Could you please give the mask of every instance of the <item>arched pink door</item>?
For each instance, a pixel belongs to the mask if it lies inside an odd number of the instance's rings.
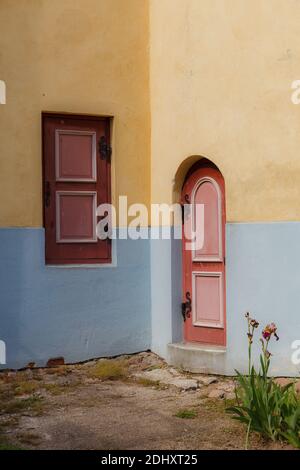
[[[224,180],[218,168],[207,160],[203,159],[191,169],[183,186],[182,195],[182,204],[188,204],[188,209],[185,213],[183,229],[183,314],[185,319],[184,324],[184,340],[188,342],[195,342],[218,345],[226,345],[226,339],[225,258],[225,191]],[[190,235],[186,232],[188,227],[195,231],[194,245],[191,245]]]

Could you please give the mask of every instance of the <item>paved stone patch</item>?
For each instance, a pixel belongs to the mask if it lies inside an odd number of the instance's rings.
[[[218,381],[217,377],[213,376],[199,375],[195,375],[194,378],[199,382],[204,385],[207,386],[214,383],[217,383]]]
[[[154,382],[158,382],[164,385],[173,386],[183,390],[196,390],[199,386],[197,380],[187,378],[174,369],[169,369],[163,368],[165,369],[156,369],[136,374],[136,377],[146,379]]]

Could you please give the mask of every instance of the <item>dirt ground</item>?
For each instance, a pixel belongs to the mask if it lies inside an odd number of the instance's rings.
[[[62,366],[51,368],[4,372],[0,372],[0,449],[88,449],[107,450],[164,449],[168,450],[201,449],[244,449],[245,428],[234,420],[225,412],[225,408],[234,402],[234,384],[232,379],[195,374],[188,374],[169,367],[156,355],[147,352],[129,356],[125,356],[115,359],[90,361],[84,364]],[[250,449],[287,449],[290,447],[265,441],[252,433],[250,440]]]

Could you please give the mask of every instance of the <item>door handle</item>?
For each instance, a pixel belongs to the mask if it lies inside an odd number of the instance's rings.
[[[191,296],[190,292],[186,292],[186,301],[184,302],[182,302],[182,314],[184,322],[186,321],[186,318],[190,318],[190,314],[192,310],[191,297]]]

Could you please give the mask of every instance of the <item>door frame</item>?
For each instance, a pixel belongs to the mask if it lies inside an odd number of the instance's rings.
[[[208,181],[215,187],[218,197],[218,209],[219,250],[218,255],[205,255],[196,257],[194,250],[185,250],[185,243],[184,224],[182,227],[182,273],[183,307],[186,303],[190,309],[187,310],[188,314],[184,322],[183,333],[185,342],[192,342],[222,346],[226,346],[226,245],[225,232],[226,228],[225,185],[224,179],[219,169],[210,160],[203,158],[192,166],[188,172],[182,186],[181,199],[181,203],[185,204],[189,201],[193,204],[195,194],[203,182]],[[220,306],[220,322],[215,324],[202,323],[195,326],[196,302],[196,281],[198,276],[203,277],[209,276],[219,278]],[[192,208],[191,222],[193,230],[195,226],[194,219],[194,209]],[[185,297],[188,291],[191,297],[191,302]],[[195,332],[191,335],[189,331]],[[199,336],[199,340],[194,338]]]

